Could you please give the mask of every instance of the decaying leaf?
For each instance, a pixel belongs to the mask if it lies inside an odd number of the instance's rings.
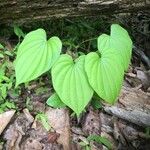
[[[15,113],[15,110],[12,110],[5,112],[1,114],[0,115],[0,135],[2,133],[5,128],[8,124]]]
[[[51,126],[52,127],[53,127],[56,132],[60,134],[60,135],[57,141],[58,141],[58,143],[62,144],[64,149],[64,150],[68,150],[72,149],[70,147],[70,131],[69,116],[68,111],[65,109],[56,109],[48,108],[47,112],[46,110],[46,114],[48,117],[49,123]]]

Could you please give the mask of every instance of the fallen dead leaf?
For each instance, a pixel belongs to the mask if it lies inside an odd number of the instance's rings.
[[[26,117],[29,122],[33,122],[34,120],[34,118],[30,113],[28,109],[24,109],[23,111]]]
[[[89,108],[89,112],[86,116],[85,118],[85,122],[83,124],[82,129],[85,134],[88,135],[94,134],[99,135],[101,134],[101,122],[100,117],[98,111],[95,111],[91,108]]]
[[[42,144],[38,141],[34,139],[30,138],[29,137],[23,145],[22,143],[21,150],[42,150],[43,149]]]
[[[59,136],[59,134],[54,132],[52,132],[48,134],[48,142],[50,143],[54,143],[57,139]]]
[[[100,137],[101,133],[101,120],[99,115],[99,111],[97,110],[93,110],[93,109],[91,106],[89,109],[89,114],[88,112],[85,118],[85,122],[83,124],[82,129],[84,133],[88,136],[89,135],[99,135]],[[102,145],[98,143],[91,141],[90,144],[91,150],[102,150]]]
[[[23,136],[26,135],[27,130],[29,129],[31,124],[33,120],[33,118],[27,109],[24,109],[23,111],[24,113],[19,114],[13,123],[13,124],[10,125],[7,129],[4,134],[4,138],[6,142],[5,145],[6,149],[11,150],[20,150],[20,144]]]
[[[50,124],[52,128],[57,132],[55,133],[59,133],[60,135],[57,141],[58,141],[58,143],[62,144],[64,149],[65,150],[69,150],[71,149],[70,142],[70,131],[69,116],[68,111],[65,109],[58,109],[48,108],[46,112],[46,114],[48,117],[49,124]]]
[[[8,124],[15,113],[15,110],[11,110],[6,112],[5,112],[1,114],[0,115],[0,136],[1,134],[5,128]]]

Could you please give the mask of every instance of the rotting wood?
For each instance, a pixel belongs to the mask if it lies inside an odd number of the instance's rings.
[[[131,0],[80,0],[55,0],[57,1],[51,0],[31,0],[33,1],[27,0],[0,0],[0,24],[10,23],[9,24],[15,23],[19,23],[32,22],[38,20],[47,20],[51,18],[73,17],[78,16],[92,16],[104,14],[110,14],[131,12],[135,12],[139,10],[150,10],[150,0]]]
[[[143,127],[149,127],[150,125],[150,105],[149,96],[144,92],[140,90],[136,89],[129,88],[123,87],[120,95],[118,104],[115,106],[107,106],[103,109],[108,113],[111,114],[117,117],[128,121]]]
[[[112,114],[117,117],[128,121],[143,127],[149,127],[150,125],[150,115],[146,113],[136,110],[126,110],[122,108],[119,108],[115,106],[111,106],[113,107],[105,107],[105,111],[110,114]]]

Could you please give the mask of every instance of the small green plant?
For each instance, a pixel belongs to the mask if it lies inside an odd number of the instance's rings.
[[[4,49],[4,47],[1,43],[0,45],[0,49]]]
[[[26,99],[26,104],[25,102],[26,108],[30,111],[34,110],[33,109],[33,106],[31,102],[31,100],[28,96]]]
[[[77,58],[72,58],[72,56],[65,54],[60,55],[62,47],[62,41],[57,37],[52,37],[47,41],[45,30],[41,29],[36,30],[31,32],[27,34],[22,42],[19,47],[17,53],[17,57],[15,61],[16,87],[20,84],[28,82],[35,79],[44,73],[51,69],[52,80],[53,86],[60,99],[63,103],[69,107],[78,115],[82,112],[92,98],[94,91],[100,97],[107,102],[111,104],[115,103],[120,91],[123,81],[124,75],[124,71],[126,71],[130,62],[131,56],[132,46],[132,42],[126,30],[114,23],[111,27],[111,34],[109,35],[103,34],[97,38],[97,52],[91,52],[86,55],[82,55]],[[51,104],[51,97],[46,104]]]
[[[80,139],[83,140],[78,144],[85,150],[91,150],[90,142],[93,141],[97,143],[105,145],[109,150],[112,150],[112,144],[106,137],[97,135],[92,135],[88,136],[88,137],[84,139]]]
[[[20,28],[16,25],[14,25],[14,32],[18,38],[18,42],[14,49],[15,52],[18,48],[20,44],[21,39],[25,37],[25,33],[20,29],[22,28]]]
[[[16,25],[14,25],[14,33],[18,36],[19,40],[19,42],[21,37],[24,38],[25,36],[25,35],[21,29]]]
[[[18,89],[14,89],[15,79],[14,71],[14,67],[12,61],[13,60],[15,55],[14,51],[7,49],[7,47],[0,44],[0,113],[2,113],[10,109],[14,109],[17,110],[17,107],[14,100],[17,100],[17,98],[19,95],[19,87]]]
[[[100,144],[102,144],[106,146],[109,150],[112,150],[112,144],[106,137],[95,135],[90,135],[87,139],[90,143],[90,141],[94,141]]]
[[[37,113],[36,118],[35,116],[35,120],[36,120],[40,121],[46,130],[49,131],[51,128],[51,126],[49,125],[47,116],[43,113]]]
[[[14,71],[14,67],[12,61],[9,59],[12,58],[14,54],[12,54],[14,53],[8,50],[3,46],[0,45],[0,104],[3,103],[8,95],[8,91],[10,91],[12,89],[14,81],[15,81]]]
[[[81,139],[81,143],[80,141],[79,144],[82,148],[84,150],[91,150],[90,144],[90,140],[89,142],[87,138],[84,139]]]
[[[14,103],[15,102],[9,102],[7,99],[4,103],[0,104],[0,113],[2,113],[9,109],[17,109],[17,108]]]

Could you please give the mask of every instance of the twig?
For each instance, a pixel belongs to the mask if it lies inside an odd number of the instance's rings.
[[[105,107],[104,109],[107,113],[112,114],[117,117],[128,121],[143,127],[149,127],[150,125],[150,115],[141,111],[137,110],[133,110],[131,111],[116,107],[117,106],[113,106],[111,107]]]
[[[149,70],[150,68],[150,60],[141,49],[138,49],[138,48],[134,46],[133,48],[133,52],[134,52],[139,56],[140,56],[143,62],[147,64]]]

